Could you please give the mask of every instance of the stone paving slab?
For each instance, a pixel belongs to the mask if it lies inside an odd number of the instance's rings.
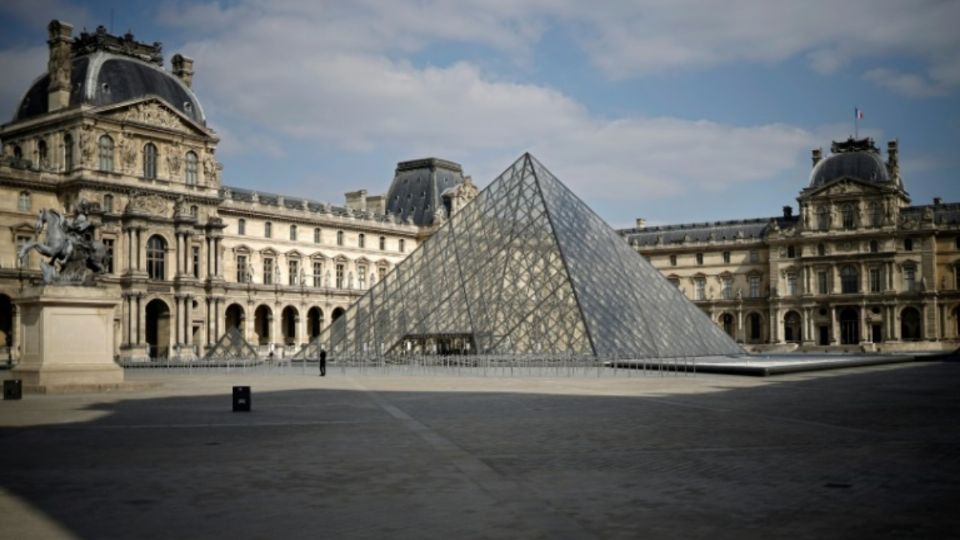
[[[20,401],[0,401],[0,538],[943,538],[960,536],[956,504],[960,497],[960,432],[955,428],[960,408],[960,363],[927,362],[759,378],[715,375],[615,378],[390,377],[333,373],[327,377],[252,373],[176,374],[159,370],[127,371],[129,380],[163,385],[133,394],[29,395]],[[231,413],[229,389],[236,383],[253,387],[252,413]]]

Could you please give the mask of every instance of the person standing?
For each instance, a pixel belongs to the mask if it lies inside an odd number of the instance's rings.
[[[321,349],[319,357],[319,364],[320,376],[325,376],[326,372],[326,351],[323,349]]]

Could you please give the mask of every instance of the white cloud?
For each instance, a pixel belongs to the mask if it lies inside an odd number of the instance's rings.
[[[767,179],[795,166],[815,140],[809,132],[783,125],[739,127],[712,122],[635,116],[609,119],[591,114],[581,103],[549,87],[500,80],[468,62],[421,67],[397,57],[394,50],[375,50],[397,39],[376,17],[366,28],[363,21],[343,20],[323,6],[301,8],[288,3],[272,11],[259,4],[229,8],[256,10],[259,17],[237,25],[237,12],[200,8],[209,22],[203,39],[184,45],[183,50],[197,60],[196,86],[214,120],[231,125],[220,127],[225,154],[247,152],[261,142],[276,150],[276,138],[363,152],[391,148],[404,156],[435,155],[461,160],[482,184],[523,151],[532,151],[559,176],[593,200],[647,200],[691,192],[719,193],[738,183]],[[455,31],[423,29],[441,23],[415,26],[412,15],[390,12],[405,28],[410,24],[409,43],[459,35]],[[455,28],[463,16],[441,10],[438,18]],[[343,34],[360,33],[364,38],[330,39],[327,30]],[[344,27],[333,30],[327,14]],[[343,179],[345,189],[351,188],[356,179]],[[228,118],[242,119],[243,127]],[[524,48],[518,42],[506,46]]]
[[[864,73],[864,78],[902,95],[913,97],[925,97],[945,95],[949,92],[944,84],[916,74],[906,73],[891,69],[877,68]]]

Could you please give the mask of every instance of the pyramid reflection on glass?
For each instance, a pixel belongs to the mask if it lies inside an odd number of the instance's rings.
[[[455,346],[460,353],[497,354],[551,353],[610,358],[658,358],[742,354],[740,347],[533,157],[526,153],[445,224],[296,355],[300,358],[317,358],[322,347],[334,358],[392,355],[413,349],[441,353]]]

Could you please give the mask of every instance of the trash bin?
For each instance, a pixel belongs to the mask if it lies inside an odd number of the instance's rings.
[[[22,397],[22,381],[19,379],[3,380],[3,400],[20,400]]]
[[[250,386],[234,386],[233,391],[232,398],[233,412],[251,412],[251,390]]]

